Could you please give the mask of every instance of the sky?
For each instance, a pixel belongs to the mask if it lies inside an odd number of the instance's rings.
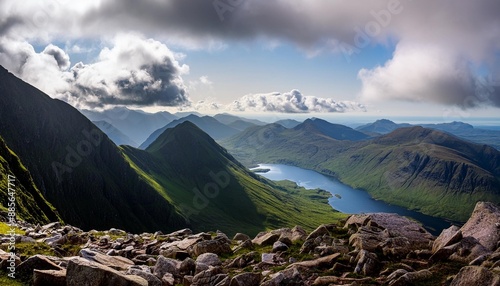
[[[0,5],[0,64],[16,75],[55,98],[63,100],[80,109],[105,109],[122,106],[150,111],[196,111],[209,114],[225,112],[243,114],[266,114],[273,116],[320,114],[381,117],[400,116],[429,116],[447,119],[463,119],[481,117],[499,117],[500,101],[500,2],[496,0],[380,0],[364,1],[342,0],[143,0],[92,0],[80,1],[58,0],[1,0]]]

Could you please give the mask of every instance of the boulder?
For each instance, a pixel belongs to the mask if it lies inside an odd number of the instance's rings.
[[[233,238],[233,240],[238,241],[245,241],[250,239],[251,238],[247,235],[242,233],[236,233]]]
[[[195,244],[193,248],[193,255],[198,256],[204,253],[214,253],[218,255],[224,254],[233,252],[231,251],[230,244],[224,239],[213,239],[215,240],[211,240],[201,241]]]
[[[160,255],[158,257],[156,265],[155,265],[153,274],[159,278],[162,278],[166,273],[170,273],[174,275],[178,275],[179,273],[180,266],[180,262],[176,260],[170,258],[166,258]]]
[[[197,257],[196,262],[197,263],[201,263],[205,264],[209,266],[216,266],[221,265],[221,261],[218,256],[217,254],[211,253],[204,253]]]
[[[500,275],[497,274],[491,271],[486,268],[478,266],[467,266],[462,268],[452,281],[450,286],[460,286],[481,285],[500,286]]]
[[[232,278],[229,285],[232,286],[259,286],[261,278],[261,274],[259,273],[242,273],[237,275]]]
[[[257,245],[262,246],[273,245],[274,242],[278,241],[279,237],[280,239],[280,234],[276,233],[268,232],[260,232],[252,241],[252,243]]]
[[[69,261],[66,275],[66,280],[67,286],[94,285],[103,285],[126,286],[148,286],[148,281],[141,277],[133,275],[126,275],[121,273],[116,270],[106,266],[83,258],[78,257],[72,259]]]
[[[450,228],[444,229],[434,242],[432,248],[432,253],[436,253],[438,250],[442,248],[456,243],[460,241],[463,237],[459,227],[457,226],[451,226]]]
[[[331,255],[323,257],[318,258],[313,260],[308,260],[294,263],[288,266],[287,268],[297,267],[297,266],[309,268],[328,268],[332,267],[335,261],[340,255],[340,253],[336,253]]]
[[[385,255],[399,257],[403,257],[412,251],[430,249],[434,237],[416,222],[396,214],[380,213],[367,214],[352,215],[347,221],[344,227],[356,232],[349,238],[349,244],[359,250],[365,250],[372,252],[381,249]]]
[[[66,286],[66,269],[60,270],[41,270],[35,269],[33,275],[33,286],[48,286],[46,285],[55,286]]]
[[[151,271],[146,270],[142,268],[134,266],[131,266],[126,273],[128,275],[135,275],[143,278],[147,281],[149,286],[162,286],[162,281],[157,277],[151,273]]]
[[[494,251],[497,249],[500,238],[500,227],[497,225],[500,221],[500,208],[494,204],[489,202],[478,202],[475,207],[468,221],[462,226],[461,230],[463,237],[471,236],[478,240],[480,244],[490,251]]]
[[[24,278],[28,278],[31,279],[33,275],[33,271],[36,269],[41,270],[62,270],[63,268],[59,266],[49,259],[49,257],[44,255],[35,255],[30,257],[26,260],[17,266],[16,271],[17,276]]]
[[[313,239],[317,237],[319,237],[325,235],[330,235],[330,234],[326,226],[325,225],[321,225],[318,227],[306,237],[306,240]]]
[[[432,272],[427,269],[426,269],[418,271],[405,273],[395,280],[391,281],[388,286],[398,286],[415,285],[432,277],[433,276]]]
[[[284,243],[280,241],[277,241],[273,243],[272,253],[273,252],[277,252],[284,251],[288,250],[288,246]]]
[[[195,271],[196,267],[196,263],[193,259],[189,258],[187,258],[183,260],[179,266],[179,271],[181,275],[193,275]]]
[[[127,270],[130,266],[135,265],[133,261],[127,258],[120,256],[111,256],[107,255],[88,249],[82,249],[79,253],[81,257],[86,259],[90,261],[93,261],[117,270]]]
[[[174,286],[175,284],[175,280],[174,276],[170,273],[167,273],[162,277],[161,281],[163,286]]]
[[[214,286],[223,280],[227,277],[227,274],[221,274],[222,270],[218,267],[211,267],[211,268],[203,271],[195,275],[193,278],[191,286]]]
[[[376,254],[369,252],[365,250],[361,250],[358,254],[356,258],[357,264],[354,271],[355,273],[364,275],[365,276],[371,276],[378,275],[381,265]]]

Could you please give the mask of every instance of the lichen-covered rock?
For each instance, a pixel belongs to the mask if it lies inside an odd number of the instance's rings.
[[[471,236],[478,240],[480,244],[490,251],[494,251],[498,247],[498,243],[500,240],[500,208],[493,203],[485,202],[478,202],[475,207],[468,221],[462,226],[461,230],[463,237]]]
[[[466,266],[468,267],[463,267],[453,280],[449,286],[464,286],[479,285],[500,286],[500,275],[497,274],[491,271],[486,268],[478,266]]]
[[[67,286],[94,285],[104,285],[127,286],[148,286],[148,281],[138,276],[132,275],[126,275],[116,270],[98,263],[87,260],[83,258],[78,257],[70,260],[67,268],[66,279]]]

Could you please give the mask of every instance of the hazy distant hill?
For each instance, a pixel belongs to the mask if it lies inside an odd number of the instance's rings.
[[[232,128],[236,129],[240,131],[242,131],[250,127],[258,126],[254,124],[246,121],[240,120],[238,120],[228,124],[226,125]]]
[[[360,141],[338,140],[326,135],[309,124],[300,125],[293,129],[286,129],[280,125],[273,124],[267,126],[252,128],[221,142],[239,160],[247,164],[262,163],[282,163],[316,170],[336,177],[348,185],[366,190],[376,198],[395,204],[418,210],[428,214],[459,220],[464,220],[478,200],[488,200],[500,203],[500,152],[488,146],[471,143],[443,132],[420,127],[400,128],[391,133],[374,138]]]
[[[356,130],[369,134],[386,134],[403,127],[418,126],[444,131],[459,137],[476,143],[485,144],[492,146],[499,150],[500,150],[500,130],[476,128],[469,124],[461,122],[439,123],[441,124],[425,124],[413,125],[406,123],[397,124],[387,119],[382,119],[369,124],[358,127]]]
[[[285,119],[283,120],[279,120],[274,123],[279,124],[287,128],[293,128],[302,123],[296,120],[290,119]]]
[[[242,121],[250,123],[256,125],[266,125],[266,123],[255,119],[251,119],[224,113],[221,114],[217,114],[213,116],[216,119],[220,122],[224,124],[229,125],[237,121]]]
[[[175,120],[159,129],[155,131],[138,147],[141,149],[145,149],[154,141],[166,130],[174,127],[186,121],[189,121],[193,123],[216,140],[226,138],[236,134],[241,131],[240,130],[230,127],[220,122],[213,117],[207,116],[200,117],[196,115],[192,114],[182,118]]]
[[[131,146],[137,147],[142,142],[147,139],[151,133],[178,118],[178,117],[167,112],[166,111],[154,113],[148,113],[141,111],[133,110],[123,107],[115,107],[115,108],[103,111],[81,110],[84,115],[92,121],[105,121],[109,123],[132,140],[135,144]]]
[[[93,121],[94,124],[102,131],[117,145],[124,145],[137,146],[138,144],[132,140],[126,135],[116,128],[111,124],[106,121],[102,120],[104,121]]]
[[[373,133],[386,134],[398,129],[396,128],[409,127],[412,125],[405,123],[397,124],[392,121],[385,119],[381,119],[372,123],[357,127],[356,130],[363,132],[369,132]]]
[[[306,120],[302,123],[294,127],[293,129],[299,131],[307,131],[318,132],[334,139],[341,140],[357,141],[366,139],[370,137],[370,136],[346,126],[337,124],[333,124],[324,120],[316,118]]]

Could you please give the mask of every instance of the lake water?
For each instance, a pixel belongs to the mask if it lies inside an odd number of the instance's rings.
[[[270,169],[270,171],[265,173],[257,173],[271,180],[289,180],[295,182],[300,186],[310,189],[320,188],[329,192],[333,195],[329,200],[329,204],[335,209],[342,212],[352,214],[379,212],[395,213],[415,219],[422,223],[426,229],[434,235],[438,235],[442,230],[451,226],[451,222],[443,219],[427,215],[401,207],[389,204],[381,201],[375,200],[365,191],[354,189],[346,185],[331,177],[326,176],[314,171],[292,166],[277,164],[260,164],[257,169]]]

